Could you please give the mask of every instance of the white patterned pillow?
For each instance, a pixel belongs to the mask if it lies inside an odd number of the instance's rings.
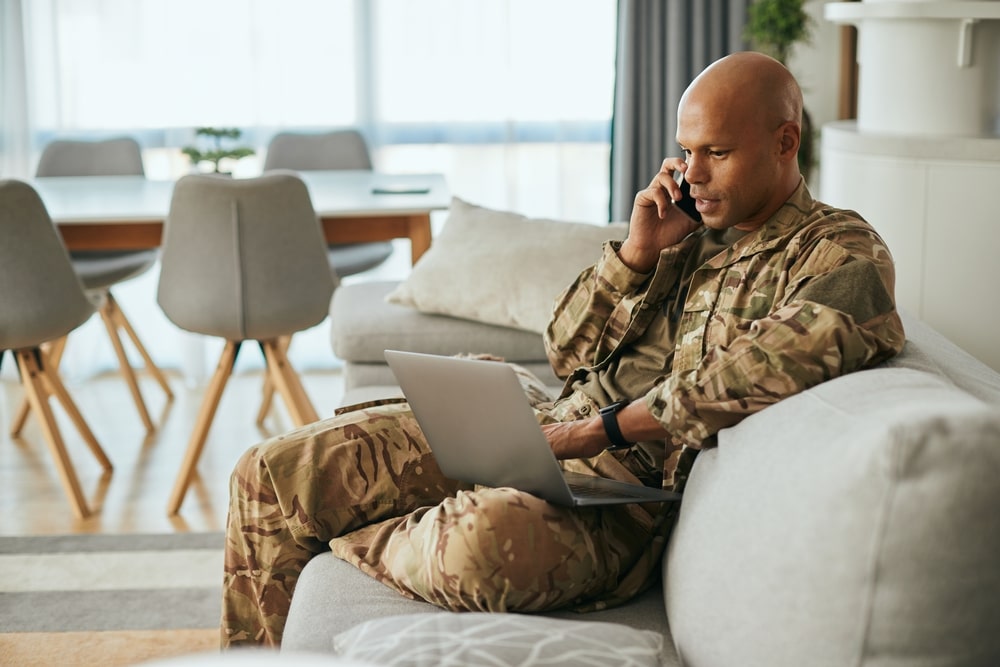
[[[437,667],[441,665],[485,666],[494,667],[512,666],[589,664],[622,667],[654,667],[659,665],[663,639],[661,635],[615,623],[569,620],[518,614],[468,612],[464,613],[426,613],[387,617],[368,621],[334,637],[334,648],[340,656],[378,665],[392,665],[400,667]]]

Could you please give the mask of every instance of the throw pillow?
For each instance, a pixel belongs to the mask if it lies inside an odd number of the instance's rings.
[[[413,268],[410,276],[386,296],[387,301],[414,308],[422,312],[439,314],[542,333],[547,325],[556,298],[582,271],[600,258],[603,243],[610,239],[623,239],[627,231],[626,223],[602,225],[529,218],[519,214],[488,209],[453,198],[447,220],[440,234]]]
[[[437,667],[441,665],[488,665],[495,667],[526,665],[614,665],[618,667],[658,666],[663,637],[654,632],[639,630],[617,623],[569,620],[516,614],[467,612],[463,613],[422,613],[369,620],[334,637],[334,647],[339,656],[375,664],[391,664],[397,667]]]

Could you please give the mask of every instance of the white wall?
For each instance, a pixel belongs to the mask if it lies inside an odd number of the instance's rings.
[[[829,0],[808,0],[804,6],[813,19],[812,37],[809,43],[799,44],[793,51],[789,59],[789,67],[798,80],[803,90],[805,105],[812,117],[816,132],[826,123],[837,119],[840,47],[840,26],[823,19],[823,9]],[[822,159],[818,134],[815,139],[815,149],[818,156],[818,163],[813,173],[810,184],[814,196],[821,198],[819,173],[822,168]]]

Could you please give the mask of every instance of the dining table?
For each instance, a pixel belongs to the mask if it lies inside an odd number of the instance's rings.
[[[410,239],[411,262],[415,263],[431,244],[431,212],[449,208],[450,196],[444,176],[440,174],[394,174],[365,170],[296,171],[304,182],[328,243],[372,242],[401,238]],[[120,250],[160,247],[163,228],[168,216],[174,181],[148,179],[142,176],[37,177],[28,181],[38,193],[69,250]]]

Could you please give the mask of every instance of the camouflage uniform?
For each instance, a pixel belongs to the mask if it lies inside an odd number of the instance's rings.
[[[835,376],[870,365],[899,351],[904,335],[893,305],[893,269],[890,255],[875,232],[854,214],[834,210],[813,201],[803,185],[768,223],[702,264],[698,255],[707,245],[705,229],[663,252],[653,274],[636,274],[619,262],[616,243],[562,295],[544,340],[554,369],[569,378],[560,400],[549,404],[529,373],[520,374],[541,423],[586,418],[621,391],[641,397],[671,434],[669,443],[641,443],[635,449],[564,462],[565,467],[609,477],[680,489],[696,453],[719,430],[780,399]],[[429,601],[447,609],[534,612],[569,606],[585,611],[622,603],[654,582],[674,506],[631,505],[589,509],[560,508],[511,489],[471,488],[443,478],[406,403],[388,401],[340,410],[337,415],[250,448],[233,472],[225,567],[222,634],[223,645],[247,642],[278,644],[298,573],[313,555],[328,549],[404,595]],[[638,351],[652,351],[665,364],[659,372],[631,372],[642,360]]]
[[[569,376],[562,395],[583,391],[600,403],[624,397],[608,393],[607,376],[613,376],[659,320],[671,321],[671,347],[664,356],[665,374],[648,378],[648,389],[623,398],[644,397],[652,414],[671,435],[663,468],[665,487],[674,484],[679,462],[694,459],[690,452],[711,443],[716,432],[773,403],[829,379],[875,364],[901,351],[906,336],[894,304],[894,266],[889,250],[874,230],[854,212],[835,209],[813,199],[802,182],[792,196],[758,231],[746,235],[684,277],[682,267],[711,231],[704,228],[662,252],[652,275],[632,272],[616,256],[617,242],[609,242],[599,263],[583,272],[559,300],[545,339],[549,359],[558,375]]]

